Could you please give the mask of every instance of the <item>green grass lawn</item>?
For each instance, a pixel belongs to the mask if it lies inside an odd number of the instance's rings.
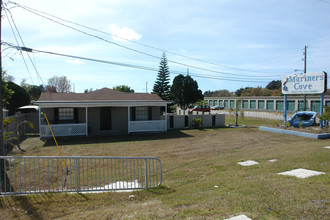
[[[71,219],[185,219],[224,219],[240,214],[244,214],[253,219],[330,219],[330,150],[322,148],[330,145],[330,140],[318,140],[280,134],[258,131],[257,126],[262,125],[271,125],[278,122],[269,120],[244,118],[238,122],[249,127],[231,129],[227,128],[196,130],[176,130],[158,134],[138,134],[113,137],[81,138],[58,139],[63,155],[98,156],[155,156],[161,159],[163,166],[163,184],[158,188],[127,193],[71,194],[45,194],[25,196],[0,197],[0,210],[2,219],[48,219],[52,218]],[[58,155],[57,149],[51,141],[45,143],[36,138],[28,138],[22,143],[22,147],[27,151],[22,154],[16,150],[11,155]],[[327,174],[303,179],[276,174],[297,168],[302,168],[324,172]],[[241,166],[236,163],[245,160],[253,160],[258,161],[259,165],[248,167]],[[226,124],[233,123],[234,118],[226,115]],[[273,163],[269,163],[269,159],[278,159]]]

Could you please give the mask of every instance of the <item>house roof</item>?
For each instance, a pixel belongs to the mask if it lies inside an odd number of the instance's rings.
[[[104,89],[97,90],[89,93],[54,93],[48,92],[42,93],[37,103],[39,102],[66,101],[74,101],[72,102],[79,101],[122,101],[163,101],[157,94],[141,93],[132,93],[122,92],[106,88],[102,88]]]
[[[162,99],[156,94],[140,93],[130,93],[122,92],[106,88],[105,88],[88,93],[54,93],[48,92],[42,93],[38,101],[33,103],[43,108],[60,107],[81,107],[114,106],[166,106],[168,102]]]

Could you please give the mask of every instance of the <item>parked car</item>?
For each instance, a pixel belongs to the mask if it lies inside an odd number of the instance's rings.
[[[217,105],[215,106],[214,107],[213,105],[212,110],[222,110],[225,108],[223,106]]]
[[[188,111],[191,113],[194,111],[203,112],[210,112],[210,110],[211,110],[209,106],[204,106],[204,108],[203,108],[200,106],[196,106]]]

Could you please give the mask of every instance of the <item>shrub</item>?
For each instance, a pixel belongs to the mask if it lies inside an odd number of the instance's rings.
[[[327,128],[329,125],[330,124],[328,124],[330,120],[330,106],[324,106],[325,110],[323,114],[319,116],[319,118],[321,121],[325,121],[325,124]]]
[[[198,128],[202,126],[202,118],[193,118],[192,121],[192,125],[194,128]]]

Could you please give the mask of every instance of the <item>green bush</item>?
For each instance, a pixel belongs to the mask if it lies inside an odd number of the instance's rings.
[[[330,106],[325,106],[325,110],[323,114],[319,116],[320,120],[323,120],[330,121]]]
[[[192,121],[192,125],[194,128],[198,128],[202,126],[202,118],[193,118]]]

